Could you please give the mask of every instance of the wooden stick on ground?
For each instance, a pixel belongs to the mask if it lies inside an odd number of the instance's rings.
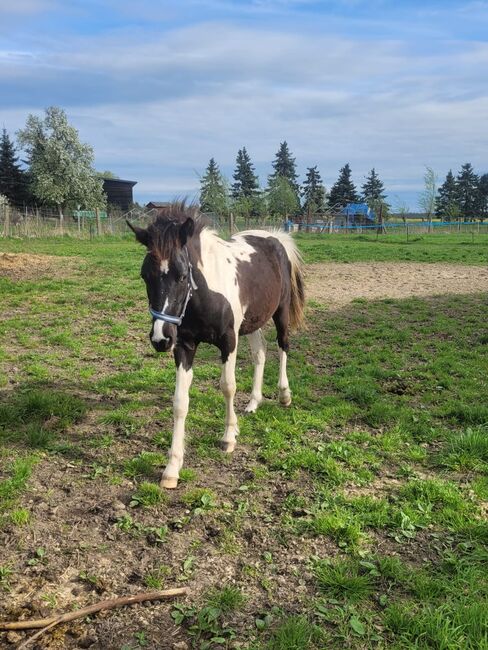
[[[57,616],[41,619],[7,622],[0,622],[0,630],[20,630],[38,628],[42,629],[24,642],[18,649],[27,647],[33,640],[56,625],[78,619],[103,610],[112,609],[136,603],[152,600],[157,600],[185,595],[190,591],[186,588],[175,588],[170,590],[146,592],[130,596],[126,596],[99,602],[92,605]]]

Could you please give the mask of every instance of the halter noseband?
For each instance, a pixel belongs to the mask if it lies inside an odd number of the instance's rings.
[[[192,265],[189,258],[188,249],[185,247],[188,264],[188,272],[187,291],[186,296],[180,316],[176,316],[157,311],[149,307],[149,312],[155,320],[161,320],[165,322],[180,326],[184,318],[187,306],[194,290],[197,290],[197,286],[194,280],[192,270]]]

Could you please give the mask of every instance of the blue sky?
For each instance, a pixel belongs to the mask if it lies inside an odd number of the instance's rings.
[[[126,1],[0,0],[0,123],[12,134],[24,125],[28,113],[41,114],[48,105],[62,106],[83,140],[95,147],[96,167],[136,181],[135,198],[142,202],[185,195],[196,196],[200,176],[213,155],[228,178],[232,176],[237,150],[245,145],[264,185],[280,142],[286,139],[296,159],[301,179],[305,177],[307,167],[317,165],[328,189],[337,178],[339,168],[349,161],[358,186],[373,165],[386,185],[391,203],[415,210],[426,164],[434,169],[442,181],[448,169],[457,170],[469,160],[478,172],[488,172],[488,0],[451,1],[315,0],[194,0],[175,2]]]

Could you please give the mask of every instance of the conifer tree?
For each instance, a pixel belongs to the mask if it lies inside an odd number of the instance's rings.
[[[379,203],[386,204],[385,200],[386,196],[383,183],[380,179],[374,168],[372,168],[365,182],[362,186],[362,194],[361,199],[371,207],[374,209]]]
[[[457,200],[461,217],[464,221],[468,221],[476,217],[480,206],[479,179],[470,163],[466,163],[462,167],[457,177]]]
[[[456,180],[451,170],[450,169],[446,176],[444,183],[439,187],[437,195],[435,213],[436,217],[450,221],[455,219],[459,216],[458,191]]]
[[[15,154],[15,148],[7,133],[4,127],[0,141],[0,195],[4,195],[12,205],[20,205],[26,198],[26,174],[22,170],[18,162],[18,158]]]
[[[306,215],[312,215],[316,213],[322,213],[325,211],[326,203],[326,191],[319,172],[317,166],[313,167],[307,168],[307,174],[306,179],[303,185],[302,193],[303,201],[303,213]]]
[[[482,175],[479,179],[478,187],[479,191],[480,201],[480,205],[479,216],[481,220],[488,218],[488,173]]]
[[[296,162],[289,150],[287,142],[285,141],[281,143],[272,165],[274,172],[269,176],[268,183],[270,187],[277,178],[280,177],[286,178],[296,194],[298,201],[299,191],[299,185],[297,182],[298,176],[296,172]]]
[[[259,184],[258,179],[255,173],[254,167],[248,154],[245,147],[244,147],[238,151],[236,162],[236,167],[233,176],[235,182],[232,186],[232,197],[236,200],[244,198],[249,198],[257,195],[259,191]]]
[[[221,215],[228,213],[228,200],[226,184],[217,164],[212,156],[210,160],[204,175],[200,181],[200,208],[203,213],[209,212]]]
[[[351,170],[349,164],[346,164],[340,171],[338,180],[336,182],[332,187],[329,196],[329,204],[331,208],[342,207],[346,206],[349,203],[357,203],[359,199],[355,186],[351,179]]]

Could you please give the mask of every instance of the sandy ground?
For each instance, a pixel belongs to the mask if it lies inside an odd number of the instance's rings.
[[[61,257],[46,255],[39,255],[8,253],[0,252],[0,277],[6,277],[12,280],[26,280],[37,279],[41,277],[58,277],[66,274],[66,272],[74,264],[74,258],[70,257]]]
[[[415,296],[422,297],[443,294],[464,294],[488,292],[488,271],[487,267],[435,263],[362,262],[358,263],[320,263],[307,266],[305,270],[307,298],[327,305],[332,308],[339,308],[358,298],[373,300],[388,298],[400,299]]]
[[[327,305],[332,308],[339,308],[358,298],[373,300],[388,298],[405,298],[411,296],[429,296],[449,293],[462,294],[488,292],[488,267],[436,263],[394,262],[377,262],[335,263],[331,262],[308,265],[305,271],[307,298]],[[0,253],[0,275],[15,280],[21,280],[65,275],[75,263],[75,258],[24,254]]]

